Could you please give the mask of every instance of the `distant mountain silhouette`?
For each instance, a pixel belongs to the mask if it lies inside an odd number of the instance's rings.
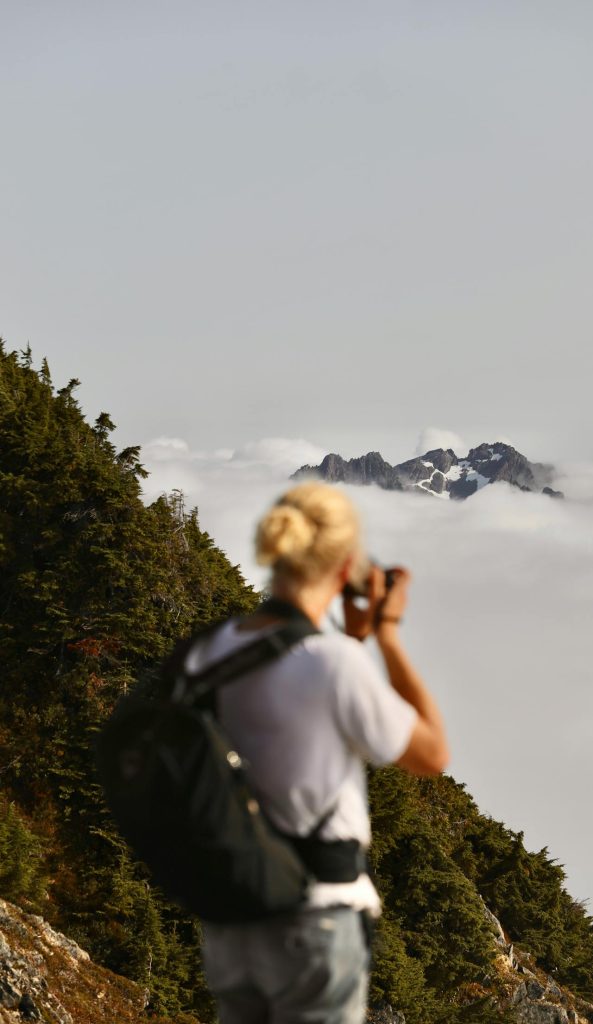
[[[553,497],[564,497],[563,493],[553,489],[554,467],[546,464],[533,463],[511,446],[500,441],[490,444],[484,443],[471,449],[465,457],[459,458],[452,449],[436,449],[394,466],[386,462],[378,452],[371,452],[358,458],[346,460],[337,454],[328,454],[318,466],[303,466],[293,474],[293,479],[316,477],[332,482],[344,482],[359,485],[375,484],[386,490],[404,491],[419,490],[437,497],[463,500],[484,486],[499,481],[504,481],[525,491],[545,493]]]

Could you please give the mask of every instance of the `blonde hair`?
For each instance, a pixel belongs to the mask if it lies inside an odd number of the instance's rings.
[[[362,562],[359,518],[353,504],[343,492],[329,485],[316,482],[309,482],[298,485],[286,492],[264,516],[258,524],[255,541],[257,562],[262,565],[270,565],[274,574],[285,574],[306,581],[313,581],[337,566],[352,554],[356,561]]]

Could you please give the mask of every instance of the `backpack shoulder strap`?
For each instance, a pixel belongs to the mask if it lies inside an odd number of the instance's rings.
[[[164,692],[170,693],[174,691],[178,678],[185,674],[185,662],[190,651],[198,641],[206,641],[213,636],[222,623],[218,622],[204,628],[198,632],[177,641],[175,645],[161,662],[158,668],[158,674],[161,684],[161,690],[165,688]]]
[[[166,672],[175,678],[175,698],[184,703],[190,703],[207,695],[220,686],[229,684],[247,673],[273,661],[307,636],[317,634],[319,630],[303,618],[284,623],[277,628],[259,637],[251,643],[208,665],[194,673],[189,673],[185,668],[185,660],[196,639],[182,641],[175,649],[165,666]]]

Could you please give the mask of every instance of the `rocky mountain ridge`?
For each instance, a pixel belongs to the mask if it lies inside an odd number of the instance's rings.
[[[0,899],[0,1024],[20,1024],[24,1021],[44,1021],[48,1024],[112,1024],[116,1021],[137,1024],[148,1019],[146,993],[141,987],[94,964],[87,953],[73,941],[50,927],[41,917],[26,912]],[[479,986],[485,995],[490,993],[501,1007],[511,1008],[519,1024],[591,1024],[593,1020],[593,1005],[575,996],[533,965],[528,954],[516,952],[498,919],[484,906],[484,914],[491,926],[494,954],[491,972]],[[405,1015],[384,1004],[369,1008],[368,1024],[407,1024]]]
[[[464,457],[458,457],[452,449],[435,449],[394,466],[385,461],[379,452],[371,452],[360,457],[346,460],[336,453],[327,454],[318,466],[304,465],[293,474],[292,479],[320,478],[329,482],[340,482],[361,485],[375,484],[386,490],[424,492],[440,498],[464,500],[486,485],[502,481],[525,491],[545,493],[553,497],[563,497],[563,493],[552,488],[555,475],[554,467],[547,464],[533,463],[511,446],[503,442],[481,443]]]

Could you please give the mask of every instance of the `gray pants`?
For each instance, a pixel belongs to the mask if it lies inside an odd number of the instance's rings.
[[[204,965],[207,981],[217,1001],[220,1024],[362,1024],[365,1018],[369,956],[360,914],[347,906],[320,910],[308,910],[292,915],[244,925],[204,925]]]

